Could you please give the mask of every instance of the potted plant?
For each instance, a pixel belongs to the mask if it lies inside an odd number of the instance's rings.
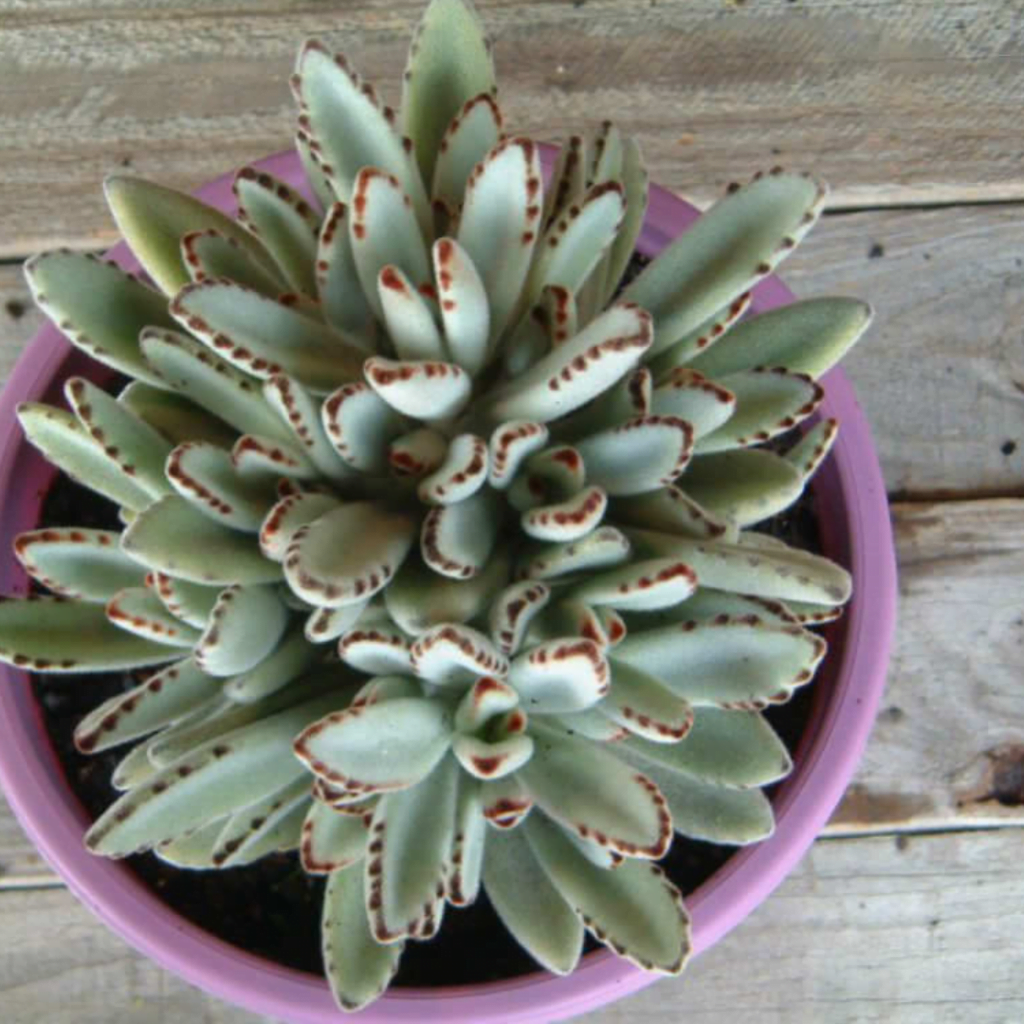
[[[300,108],[296,148],[189,197],[139,179],[110,179],[107,200],[128,243],[110,263],[63,251],[39,256],[26,267],[36,301],[66,337],[102,366],[69,357],[48,328],[18,366],[0,410],[54,466],[117,505],[124,531],[35,526],[45,479],[38,459],[9,430],[0,465],[6,495],[3,544],[47,594],[0,603],[0,657],[12,667],[1,695],[0,778],[26,828],[73,889],[129,940],[190,980],[258,1011],[305,1022],[336,1018],[326,985],[226,946],[182,922],[119,865],[82,851],[82,816],[45,744],[24,672],[141,671],[141,681],[84,717],[75,734],[83,752],[130,745],[114,779],[124,794],[87,830],[88,849],[114,859],[147,850],[183,870],[229,868],[296,848],[306,871],[327,876],[322,935],[326,975],[338,1006],[360,1010],[384,993],[405,944],[431,939],[446,913],[485,892],[516,941],[553,974],[450,992],[389,995],[366,1012],[376,1020],[553,1020],[681,970],[689,953],[716,940],[770,891],[813,839],[853,769],[880,694],[892,622],[892,547],[876,459],[844,378],[816,383],[868,326],[865,304],[827,297],[795,304],[771,273],[815,222],[825,191],[810,178],[774,170],[731,192],[683,234],[697,213],[647,182],[637,146],[611,127],[562,147],[545,187],[540,145],[507,132],[498,106],[489,47],[466,0],[432,0],[412,44],[400,120],[341,58],[307,42],[291,82]],[[791,779],[770,802],[761,789],[787,776],[793,760],[761,713],[811,681],[827,649],[815,626],[836,620],[828,676]],[[688,901],[658,866],[675,834],[746,847]],[[815,492],[824,548],[848,568],[753,529],[796,501],[820,466]],[[784,451],[761,448],[801,424],[808,429]],[[132,379],[113,395],[96,384],[113,370]],[[585,931],[617,953],[581,956]],[[3,565],[8,592],[19,583],[14,561]],[[34,401],[64,393],[69,409]]]

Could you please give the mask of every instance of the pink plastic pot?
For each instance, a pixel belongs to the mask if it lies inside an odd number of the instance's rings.
[[[815,705],[795,761],[797,767],[773,800],[778,828],[769,840],[739,852],[688,899],[697,953],[718,941],[771,893],[807,850],[839,800],[863,750],[883,690],[895,615],[895,561],[885,490],[870,431],[845,374],[835,369],[825,379],[827,397],[820,414],[839,418],[843,426],[834,452],[814,482],[825,552],[853,572],[855,595],[844,617],[830,629],[830,658],[817,679]],[[341,1020],[324,981],[272,963],[228,945],[180,917],[157,898],[124,865],[87,854],[81,840],[90,820],[69,789],[48,739],[26,674],[0,665],[0,783],[21,824],[41,853],[79,898],[131,945],[188,981],[225,1000],[293,1024],[324,1024]],[[605,951],[590,954],[569,979],[538,973],[510,981],[436,990],[396,989],[361,1015],[366,1022],[548,1022],[579,1014],[636,991],[656,980]],[[5,496],[0,532],[0,588],[5,593],[25,593],[25,576],[10,552],[14,535],[36,525],[39,506],[54,473],[23,439],[14,416],[21,400],[60,401],[61,382],[73,373],[102,381],[109,374],[73,349],[52,325],[41,330],[19,361],[0,399],[0,492]],[[700,215],[695,208],[662,189],[654,187],[640,248],[652,256]],[[293,184],[305,187],[299,161],[291,152],[264,159],[259,166]],[[793,295],[773,277],[756,288],[753,309],[760,312],[792,301]],[[234,210],[228,175],[205,186],[196,194],[214,206]],[[139,267],[123,243],[109,254],[128,269]]]

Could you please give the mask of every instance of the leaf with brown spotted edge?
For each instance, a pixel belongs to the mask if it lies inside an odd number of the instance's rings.
[[[648,742],[648,738],[626,739],[615,749],[643,770],[649,765],[695,777],[714,784],[744,788],[765,786],[786,777],[792,769],[792,760],[785,746],[761,714],[756,712],[727,710],[702,706],[695,715],[692,726],[681,741],[676,743]]]
[[[369,820],[362,816],[340,813],[323,803],[314,800],[307,813],[303,827],[300,854],[303,869],[310,874],[328,874],[361,861],[366,853]]]
[[[28,575],[59,596],[78,598],[85,601],[105,602],[125,588],[143,586],[145,571],[120,551],[118,534],[112,531],[72,528],[47,528],[21,533],[15,538],[14,553]]]
[[[489,625],[491,638],[500,651],[508,656],[517,653],[534,617],[545,607],[550,599],[551,589],[541,582],[525,581],[507,586],[490,604]]]
[[[622,166],[621,179],[625,190],[626,208],[620,228],[610,248],[603,259],[602,275],[603,291],[596,296],[596,308],[600,309],[612,298],[634,253],[643,225],[648,203],[648,176],[638,144],[634,138],[626,138],[623,142]]]
[[[518,734],[509,735],[500,739],[490,740],[468,734],[458,734],[453,738],[452,751],[463,769],[472,776],[482,780],[497,779],[515,772],[529,760],[534,750],[534,739],[528,735]]]
[[[528,421],[509,421],[495,428],[489,440],[488,483],[496,490],[506,490],[513,481],[523,461],[546,445],[549,435],[548,429],[544,424]]]
[[[626,375],[596,399],[571,415],[552,424],[552,429],[560,440],[573,442],[639,416],[645,416],[652,412],[652,375],[646,367],[639,367]]]
[[[585,193],[588,166],[586,139],[580,135],[571,135],[559,151],[551,176],[549,186],[545,191],[544,197],[542,223],[544,230],[548,229],[565,209]]]
[[[227,819],[219,818],[177,839],[169,840],[158,845],[152,852],[161,862],[185,869],[211,869],[215,867],[212,856],[216,841]]]
[[[230,449],[237,437],[237,432],[226,423],[184,396],[162,388],[156,388],[141,381],[134,381],[126,386],[118,397],[118,402],[131,411],[134,415],[154,428],[172,445],[187,440],[207,441]]]
[[[726,388],[708,380],[702,375],[687,368],[677,368],[660,381],[652,394],[651,407],[654,414],[676,416],[690,423],[693,428],[695,440],[711,433],[729,421],[736,411],[736,396]]]
[[[391,442],[406,430],[406,421],[364,381],[359,380],[342,386],[328,396],[319,410],[327,438],[346,466],[364,473],[377,473],[385,471],[390,464]]]
[[[613,527],[602,526],[579,540],[558,544],[541,544],[525,549],[517,567],[518,575],[522,578],[537,580],[552,580],[574,573],[621,564],[629,558],[631,548],[629,540],[623,533]]]
[[[668,850],[672,835],[671,818],[655,785],[603,746],[542,725],[534,718],[530,727],[536,741],[533,757],[516,774],[540,809],[562,825],[627,857],[658,859]]]
[[[227,277],[270,297],[279,296],[286,287],[285,279],[251,258],[237,241],[212,228],[186,233],[181,240],[181,258],[192,282],[197,282],[214,278]]]
[[[421,698],[398,698],[377,703],[355,706],[346,711],[336,712],[306,727],[295,740],[295,754],[313,773],[354,794],[365,795],[399,790],[414,786],[430,773],[449,749],[452,735],[451,713],[442,704]]]
[[[510,685],[517,691],[528,713],[552,714],[580,711],[595,704],[608,693],[610,677],[609,668],[601,648],[593,639],[569,637],[545,642],[519,655],[512,661],[508,677]]]
[[[787,461],[799,471],[805,482],[810,479],[827,456],[838,436],[839,425],[836,419],[826,419],[820,421],[807,430],[802,437],[784,456]]]
[[[398,511],[381,502],[349,502],[329,511],[310,523],[301,527],[293,534],[284,558],[285,576],[293,591],[316,606],[338,607],[373,596],[387,585],[401,566],[415,539],[417,523],[412,512]],[[339,538],[359,537],[359,544],[339,544]]]
[[[465,625],[444,624],[435,627],[418,637],[411,648],[414,673],[422,679],[438,685],[454,685],[467,684],[478,676],[494,676],[501,679],[508,675],[509,667],[508,659],[502,655],[485,635]]]
[[[488,357],[488,342],[490,331],[490,309],[484,284],[469,256],[453,238],[441,238],[433,245],[432,254],[446,344],[452,359],[472,376],[478,375],[485,365]]]
[[[713,539],[734,540],[737,531],[734,525],[710,513],[677,486],[671,485],[664,488],[638,495],[618,497],[611,501],[609,517],[614,521],[624,526],[635,526],[700,540]]]
[[[421,427],[395,438],[388,446],[388,461],[390,469],[397,475],[417,478],[427,474],[438,468],[443,461],[447,450],[448,440],[440,431],[426,427]]]
[[[237,703],[251,703],[261,700],[287,686],[294,680],[304,675],[316,664],[323,659],[323,650],[307,640],[300,625],[293,625],[272,651],[253,667],[227,680],[224,685],[224,694]]]
[[[576,444],[586,466],[588,479],[602,487],[611,496],[631,495],[650,491],[672,484],[689,462],[693,446],[693,428],[687,421],[668,415],[650,415],[629,420],[611,429],[582,440]]]
[[[416,493],[425,504],[438,505],[449,505],[468,499],[486,483],[488,468],[488,451],[486,441],[472,434],[461,434],[451,439],[444,461],[435,472],[426,477],[420,483]]]
[[[657,355],[649,359],[650,370],[659,384],[670,378],[675,370],[685,367],[695,374],[701,372],[691,365],[697,355],[719,340],[736,325],[749,308],[752,300],[752,292],[747,291],[722,309],[714,313],[704,322]],[[706,379],[704,374],[700,373],[701,379]]]
[[[71,342],[101,362],[133,377],[158,386],[162,383],[148,366],[139,349],[139,332],[146,326],[173,327],[165,297],[116,266],[91,255],[61,250],[30,258],[25,264],[24,272],[35,302]]]
[[[387,332],[399,358],[405,360],[444,360],[447,353],[440,331],[425,297],[408,278],[401,268],[388,263],[379,270],[376,290]]]
[[[714,705],[727,708],[758,708],[788,700],[795,688],[809,682],[825,652],[825,640],[799,627],[771,625],[755,618],[730,619],[723,617],[703,622],[688,622],[641,631],[633,630],[616,650],[615,658],[657,678],[679,696],[695,705]]]
[[[273,587],[262,585],[231,586],[221,593],[211,612],[208,625],[196,643],[194,656],[200,668],[212,675],[222,677],[247,672],[254,668],[276,648],[288,625],[288,611]]]
[[[565,501],[554,504],[538,506],[523,512],[520,520],[523,533],[537,540],[556,542],[572,541],[584,537],[597,527],[603,519],[608,500],[607,495],[601,487],[593,486],[580,491]]]
[[[269,510],[260,527],[259,534],[260,549],[265,556],[279,562],[283,561],[288,546],[294,534],[300,527],[311,523],[326,513],[339,507],[341,502],[333,496],[316,492],[299,492],[282,498]]]
[[[278,564],[263,557],[248,535],[217,523],[196,509],[180,496],[172,495],[155,502],[138,515],[121,535],[122,550],[131,558],[150,569],[203,585],[271,583],[280,580],[282,573]],[[183,546],[180,539],[188,537],[189,542]]]
[[[421,554],[425,562],[437,573],[452,578],[469,579],[480,574],[489,562],[499,537],[504,510],[500,495],[488,488],[482,488],[470,497],[458,503],[434,508],[427,515],[423,522],[420,541]]]
[[[453,363],[430,361],[396,361],[381,357],[367,358],[364,368],[366,380],[378,395],[398,413],[427,422],[449,419],[462,411],[471,397],[472,381],[463,369]]]
[[[649,355],[663,351],[744,293],[772,271],[810,229],[824,205],[825,188],[809,177],[774,171],[731,191],[661,253],[624,292],[624,298],[650,311],[655,321],[655,342]]]
[[[626,613],[626,618],[631,631],[641,631],[663,625],[686,622],[706,622],[719,618],[755,618],[771,625],[788,626],[800,624],[798,618],[790,612],[788,605],[778,601],[742,595],[733,592],[700,586],[686,601],[676,606],[648,612]]]
[[[375,625],[365,628],[356,627],[342,635],[338,644],[338,653],[341,659],[354,669],[371,675],[412,674],[413,670],[410,653],[410,643],[406,633],[395,627]]]
[[[676,605],[686,600],[697,588],[697,576],[685,562],[671,559],[654,559],[636,562],[588,577],[585,581],[571,589],[570,593],[575,599],[599,606],[607,605],[618,610],[647,611]]]
[[[298,766],[298,770],[286,775],[282,774],[280,788],[236,810],[225,823],[210,856],[216,866],[230,867],[246,862],[246,856],[253,845],[278,826],[282,820],[301,809],[304,817],[313,802],[311,798],[311,783],[308,775]]]
[[[323,959],[327,978],[336,1003],[341,1009],[351,1012],[361,1009],[379,997],[384,991],[397,971],[404,943],[382,945],[375,940],[367,918],[363,867],[359,863],[331,872],[325,889],[321,929]]]
[[[548,877],[594,937],[626,959],[647,971],[671,975],[681,973],[690,953],[690,925],[681,894],[658,865],[628,859],[613,871],[606,871],[590,862],[561,832],[554,823],[535,815],[524,827],[527,842]]]
[[[501,921],[521,946],[544,968],[560,975],[570,974],[578,963],[583,947],[583,926],[534,855],[522,828],[505,832],[493,832],[487,836],[487,848],[483,871],[484,888]]]
[[[325,608],[317,608],[309,614],[304,627],[304,636],[315,644],[325,643],[336,639],[355,625],[363,615],[369,604],[369,598],[352,604],[333,609]]]
[[[329,204],[319,235],[316,265],[317,292],[322,313],[327,324],[347,337],[351,344],[371,350],[377,329],[369,302],[360,287],[352,287],[358,279],[352,248],[352,241],[347,220],[351,215],[349,208],[343,203]]]
[[[559,730],[569,736],[580,736],[599,744],[615,744],[628,735],[628,730],[611,719],[600,711],[599,707],[596,705],[582,711],[564,714],[545,716],[544,724]]]
[[[508,503],[521,512],[539,508],[547,502],[559,502],[578,494],[583,488],[586,481],[587,471],[580,453],[576,448],[562,445],[548,448],[531,456],[508,491]]]
[[[106,613],[109,620],[120,628],[158,643],[166,644],[172,647],[191,648],[199,638],[200,631],[179,620],[169,612],[153,591],[145,587],[137,587],[124,589],[110,599],[106,606]]]
[[[486,851],[487,829],[483,811],[481,786],[474,780],[463,775],[458,779],[458,791],[454,819],[454,831],[451,848],[446,859],[446,871],[445,887],[447,900],[454,906],[466,906],[475,902],[479,894]]]
[[[612,655],[610,662],[612,684],[609,693],[597,706],[597,710],[622,727],[657,744],[675,747],[690,732],[694,722],[694,712],[689,702],[676,695],[654,678],[627,664],[618,661]]]
[[[503,118],[495,98],[490,92],[483,92],[466,101],[448,124],[440,141],[432,178],[431,194],[433,198],[435,210],[440,206],[453,213],[460,211],[467,181],[474,169],[497,144],[502,134]]]
[[[107,856],[119,857],[149,849],[168,839],[173,839],[227,814],[232,814],[280,788],[283,779],[294,778],[296,764],[292,751],[292,738],[307,721],[325,713],[338,699],[333,692],[217,736],[175,760],[123,795],[93,824],[86,836],[87,848]]]

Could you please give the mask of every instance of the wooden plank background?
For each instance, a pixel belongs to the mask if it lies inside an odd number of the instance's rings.
[[[893,507],[901,577],[898,633],[885,702],[865,757],[826,834],[772,899],[686,973],[588,1017],[597,1024],[740,1021],[755,1024],[1010,1022],[1024,1019],[1021,980],[1024,824],[1024,156],[1019,113],[1024,87],[1024,2],[1014,0],[477,0],[496,38],[503,103],[514,126],[552,141],[607,116],[639,135],[655,179],[703,205],[731,180],[776,163],[815,170],[833,184],[828,216],[784,269],[797,294],[858,294],[876,306],[877,325],[845,364],[874,430]],[[20,261],[33,251],[62,244],[92,249],[114,240],[98,187],[104,174],[126,169],[186,188],[289,143],[291,106],[284,80],[300,38],[315,33],[349,54],[392,103],[419,0],[0,0],[0,380],[39,325],[20,274]],[[0,800],[0,1018],[4,1023],[240,1024],[258,1019],[198,992],[140,957],[91,918],[41,863]]]

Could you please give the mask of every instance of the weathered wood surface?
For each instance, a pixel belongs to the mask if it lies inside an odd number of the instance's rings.
[[[1024,495],[1024,204],[848,213],[825,218],[782,269],[784,278],[800,296],[840,293],[868,298],[877,309],[876,324],[844,363],[875,432],[889,493],[905,497],[968,495]],[[0,374],[4,377],[42,320],[32,306],[19,267],[0,264]]]
[[[1007,1024],[1024,1019],[1024,991],[1020,983],[1020,936],[1024,927],[1024,875],[1020,872],[1021,830],[1007,829],[992,833],[846,839],[818,842],[777,892],[723,942],[692,962],[683,978],[660,981],[636,995],[585,1017],[590,1024],[677,1024],[718,1024],[725,1019],[740,1024],[962,1024]],[[5,1024],[196,1024],[253,1024],[269,1020],[228,1006],[199,992],[145,960],[95,921],[64,889],[4,894],[0,901],[0,1004]]]
[[[705,202],[729,180],[777,163],[814,169],[836,185],[832,204],[842,207],[1024,198],[1018,102],[1024,87],[1024,48],[1020,0],[872,0],[530,0],[479,0],[496,40],[501,81],[512,126],[553,140],[608,116],[639,135],[656,180]],[[234,0],[1,0],[0,22],[0,255],[22,255],[56,239],[83,248],[109,242],[113,228],[101,205],[98,183],[107,172],[130,170],[189,187],[289,143],[292,113],[285,81],[299,40],[312,33],[345,50],[394,103],[409,32],[421,0]]]
[[[854,782],[829,827],[829,832],[908,832],[1024,823],[1024,607],[1024,500],[1006,499],[930,504],[896,504],[894,512],[901,578],[899,629],[882,712]],[[52,883],[54,879],[9,816],[0,810],[0,888]]]

